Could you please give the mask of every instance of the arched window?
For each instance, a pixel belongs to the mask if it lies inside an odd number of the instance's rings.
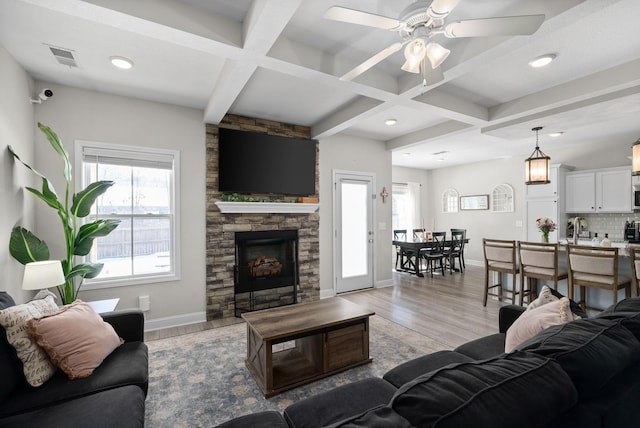
[[[456,190],[451,188],[444,191],[442,195],[442,213],[449,213],[458,212],[458,207],[459,195]]]
[[[512,186],[508,184],[504,183],[494,187],[491,194],[491,206],[493,212],[514,212],[514,191]]]

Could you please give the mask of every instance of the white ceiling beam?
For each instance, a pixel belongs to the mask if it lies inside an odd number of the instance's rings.
[[[358,99],[311,127],[311,135],[313,139],[325,138],[335,134],[346,129],[359,120],[370,115],[377,113],[377,108],[384,102],[370,98],[360,97]]]
[[[560,85],[531,94],[494,107],[489,110],[491,121],[498,121],[520,116],[528,115],[584,100],[638,85],[640,81],[640,59],[639,59]]]
[[[469,124],[480,125],[486,124],[489,119],[489,111],[487,108],[451,94],[446,93],[440,90],[435,89],[414,98],[414,101],[425,104],[438,109],[441,114],[451,119],[471,123]]]
[[[227,60],[219,76],[217,83],[214,87],[204,111],[204,122],[217,125],[221,121],[245,86],[257,68],[257,64],[244,61],[239,62],[235,61]]]
[[[243,24],[244,48],[248,51],[266,55],[280,36],[288,23],[300,5],[302,0],[280,0],[276,1],[260,0],[254,0],[248,12]]]
[[[395,150],[404,149],[424,143],[430,140],[441,138],[447,136],[458,134],[472,127],[473,126],[469,124],[450,120],[437,125],[407,134],[397,138],[386,141],[386,150]]]

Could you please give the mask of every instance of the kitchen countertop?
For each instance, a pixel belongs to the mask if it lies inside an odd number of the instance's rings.
[[[640,249],[640,244],[624,242],[625,241],[612,241],[611,246],[619,249],[618,256],[629,257],[629,248]],[[595,249],[602,248],[602,246],[594,243],[592,240],[579,240],[577,245],[584,246],[590,246]],[[568,245],[567,239],[561,239],[557,242],[564,251],[564,246]],[[573,245],[571,241],[570,245]]]

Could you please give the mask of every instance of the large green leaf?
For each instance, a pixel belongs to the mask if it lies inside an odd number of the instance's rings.
[[[33,172],[41,178],[43,183],[42,186],[42,195],[46,195],[46,199],[41,197],[47,204],[51,206],[47,200],[52,198],[52,195],[57,201],[57,195],[53,186],[51,182],[47,178],[32,167],[23,161],[13,150],[11,146],[8,146],[8,149],[14,158],[20,162],[27,168]]]
[[[71,163],[69,159],[69,156],[59,138],[57,134],[49,127],[39,122],[38,125],[39,129],[44,133],[54,150],[60,155],[63,160],[64,166],[63,174],[67,183],[71,183]]]
[[[73,215],[80,218],[85,217],[90,214],[90,210],[97,198],[108,190],[114,183],[113,181],[99,181],[90,184],[83,190],[73,196],[73,204],[71,208],[71,211]]]
[[[18,261],[22,264],[31,263],[29,262],[48,260],[49,258],[49,250],[46,242],[41,240],[28,230],[19,226],[13,228],[11,235],[9,246],[10,254]]]
[[[110,219],[106,220],[97,220],[91,223],[84,224],[79,230],[75,240],[75,250],[73,254],[83,256],[89,254],[92,247],[94,238],[105,236],[115,229],[119,224],[121,220]]]
[[[82,278],[95,278],[101,271],[104,265],[101,263],[85,263],[83,264],[79,264],[73,267],[72,271],[66,276],[67,281],[79,275]]]
[[[64,209],[61,204],[55,192],[51,190],[48,186],[48,180],[43,179],[43,190],[42,192],[30,187],[25,187],[28,191],[35,195],[53,209],[60,210]]]

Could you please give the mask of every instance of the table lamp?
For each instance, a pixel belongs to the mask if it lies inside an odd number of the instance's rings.
[[[25,266],[22,285],[22,290],[39,290],[58,286],[65,283],[65,279],[60,260],[47,260],[28,263]]]

